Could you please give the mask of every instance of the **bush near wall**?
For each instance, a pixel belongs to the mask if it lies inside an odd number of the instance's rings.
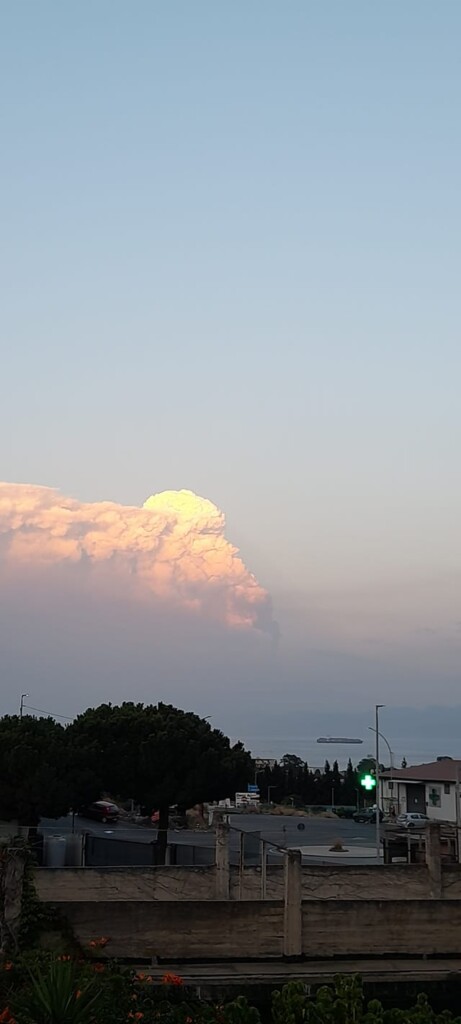
[[[219,1005],[201,1000],[184,986],[180,976],[166,973],[160,985],[153,983],[149,975],[132,971],[99,956],[108,940],[100,939],[85,956],[73,957],[67,954],[56,956],[38,951],[21,955],[14,960],[4,960],[0,967],[0,1024],[260,1024],[260,1014],[242,995],[230,1003]],[[384,1010],[380,1002],[375,1000],[365,1004],[360,978],[338,976],[332,985],[320,988],[314,996],[307,994],[306,988],[301,982],[292,982],[272,994],[271,1024],[461,1024],[461,1017],[454,1017],[447,1011],[437,1015],[432,1010],[425,995],[419,996],[413,1008]]]

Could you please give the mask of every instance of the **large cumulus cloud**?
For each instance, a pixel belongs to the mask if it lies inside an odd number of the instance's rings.
[[[117,577],[117,585],[139,598],[153,596],[162,602],[233,627],[257,627],[273,632],[270,598],[245,565],[237,550],[225,537],[225,520],[223,514],[212,502],[186,490],[165,492],[151,496],[141,508],[121,505],[112,502],[84,503],[63,496],[54,489],[37,486],[0,483],[0,561],[4,571],[31,571],[59,565],[111,570],[112,580]]]

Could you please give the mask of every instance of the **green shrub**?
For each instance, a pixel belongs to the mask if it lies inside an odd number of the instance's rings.
[[[95,977],[82,976],[82,970],[73,961],[53,961],[44,969],[29,970],[24,987],[12,1002],[14,1014],[22,1021],[30,1020],[34,1024],[89,1024],[94,1018],[94,1013],[101,999],[102,993]]]
[[[225,1005],[216,1005],[202,1000],[184,985],[181,978],[172,974],[165,975],[162,984],[154,984],[148,974],[136,974],[112,961],[96,962],[88,958],[65,955],[58,958],[42,952],[33,952],[20,957],[14,962],[4,962],[0,974],[0,1024],[261,1024],[258,1010],[250,1005],[243,995]],[[321,986],[313,996],[302,982],[294,980],[272,994],[272,1024],[461,1024],[461,1019],[446,1011],[437,1015],[432,1009],[425,994],[419,995],[414,1006],[407,1010],[396,1009],[385,1010],[377,999],[365,1004],[360,977],[337,975],[332,985]],[[95,944],[98,949],[109,940],[104,939]]]

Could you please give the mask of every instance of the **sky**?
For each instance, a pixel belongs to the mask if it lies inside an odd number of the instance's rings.
[[[458,704],[461,646],[460,441],[460,193],[461,7],[456,0],[370,4],[367,0],[216,2],[212,0],[157,2],[21,0],[0,10],[2,363],[0,417],[0,479],[10,484],[52,489],[54,508],[71,501],[98,518],[100,503],[110,503],[121,522],[152,495],[189,490],[222,514],[221,541],[238,550],[246,585],[258,588],[267,618],[230,622],[209,565],[194,610],[181,590],[146,595],[145,569],[117,548],[112,560],[94,565],[86,550],[43,566],[11,556],[15,511],[7,513],[0,551],[0,651],[4,667],[0,711],[12,711],[23,688],[33,690],[36,703],[70,716],[94,700],[160,697],[214,716],[222,728],[263,741],[265,735],[303,736],[314,713],[324,721],[381,703],[408,709]],[[234,603],[236,580],[217,573]]]

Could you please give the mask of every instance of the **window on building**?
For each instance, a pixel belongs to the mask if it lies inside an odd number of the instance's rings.
[[[393,790],[394,786],[394,785],[393,781],[388,781],[388,788],[391,792]]]
[[[445,783],[444,786],[444,793],[445,795],[449,795],[450,793],[450,785],[449,783]]]

